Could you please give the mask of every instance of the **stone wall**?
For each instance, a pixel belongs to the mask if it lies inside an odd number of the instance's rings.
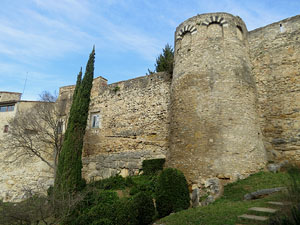
[[[167,157],[167,166],[175,167],[183,171],[190,183],[202,184],[204,179],[212,177],[234,180],[257,171],[265,166],[266,158],[256,108],[256,94],[255,83],[251,71],[247,33],[247,28],[241,19],[226,13],[212,13],[199,15],[189,19],[177,27],[175,35],[175,65],[173,75],[171,94],[170,148]]]
[[[269,160],[280,160],[287,159],[292,162],[300,163],[300,28],[300,16],[296,16],[252,31],[249,34],[250,53],[252,65],[252,71],[256,79],[258,95],[258,103],[260,114],[261,125],[263,133],[265,146],[269,156]]]
[[[300,163],[300,29],[300,15],[249,32],[241,19],[226,13],[214,13],[195,16],[180,24],[175,33],[175,63],[173,79],[168,73],[159,73],[107,85],[106,78],[100,77],[94,78],[83,154],[83,176],[88,182],[119,174],[123,176],[139,174],[143,159],[162,158],[167,157],[167,166],[180,168],[184,173],[193,189],[210,186],[209,181],[223,179],[222,183],[238,179],[262,169],[267,161],[265,147],[270,161],[287,159],[291,162]],[[35,158],[25,157],[18,158],[6,146],[9,142],[5,133],[0,131],[0,198],[6,201],[17,201],[26,197],[29,190],[33,192],[44,192],[53,182],[53,173],[46,164]],[[38,102],[20,101],[20,93],[0,92],[0,104],[11,102],[16,104],[15,111],[0,113],[0,128],[7,124],[8,120],[16,116],[18,112],[29,109]],[[66,126],[75,85],[61,87],[57,104],[60,111],[61,120]]]
[[[21,97],[21,93],[13,92],[4,92],[0,91],[0,104],[1,102],[12,101],[19,101]]]
[[[26,153],[26,150],[18,150],[11,147],[10,144],[9,133],[2,134],[0,137],[0,170],[2,174],[0,177],[0,198],[4,201],[19,201],[26,198],[31,194],[38,193],[45,193],[47,189],[53,182],[53,170],[38,158]],[[21,112],[25,112],[33,107],[37,104],[41,104],[39,102],[25,101],[18,101],[15,106],[14,111],[2,113],[0,115],[0,121],[6,120],[5,124],[11,119],[18,115]],[[11,126],[9,129],[13,129]]]
[[[169,74],[165,73],[160,73],[120,82],[109,85],[101,85],[98,90],[98,95],[93,94],[92,97],[89,111],[88,128],[86,132],[84,148],[84,167],[89,169],[84,169],[84,176],[87,180],[104,178],[117,173],[128,174],[137,174],[144,159],[165,157],[165,154],[168,149],[169,113],[170,84],[171,78]],[[92,119],[93,115],[99,115],[99,127],[92,128]],[[92,93],[97,92],[94,89]]]
[[[169,117],[169,110],[170,88],[171,76],[166,73],[158,73],[151,75],[137,78],[108,85],[103,77],[98,77],[94,80],[91,95],[91,100],[84,144],[83,159],[83,176],[87,181],[105,178],[115,174],[128,175],[138,174],[144,159],[159,158],[164,158],[168,147]],[[63,110],[63,118],[66,118],[70,105],[75,86],[67,86],[60,89],[60,93],[58,103]],[[99,121],[97,126],[93,128],[93,116],[97,116]]]

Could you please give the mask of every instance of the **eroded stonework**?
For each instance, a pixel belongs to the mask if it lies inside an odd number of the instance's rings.
[[[140,174],[143,159],[166,158],[166,166],[175,167],[182,170],[190,183],[191,189],[206,188],[210,180],[221,183],[245,177],[264,168],[268,161],[279,161],[287,160],[300,165],[300,15],[249,32],[241,18],[225,13],[210,13],[195,16],[179,25],[175,33],[175,57],[173,77],[166,73],[159,73],[110,84],[101,76],[94,79],[83,151],[83,177],[88,181],[98,180],[117,174],[124,176]],[[2,175],[0,177],[0,199],[17,201],[25,197],[24,188],[31,188],[37,192],[43,190],[53,183],[52,172],[43,163],[36,159],[11,163],[7,162],[5,155],[10,152],[2,147],[7,134],[1,134],[0,155]],[[74,89],[73,85],[60,88],[59,98],[56,103],[62,111],[61,118],[65,129]],[[18,104],[18,93],[1,92],[6,100],[0,99],[0,107],[14,102]],[[17,111],[0,113],[0,124],[4,130],[8,119],[16,115]]]
[[[216,14],[205,14],[194,17],[186,21],[177,28],[177,32],[181,32],[181,27],[194,26],[198,33],[186,32],[182,39],[177,39],[175,43],[175,59],[171,92],[170,148],[167,155],[167,166],[178,168],[183,171],[190,183],[200,183],[204,179],[210,177],[225,176],[233,180],[238,174],[244,175],[253,173],[264,167],[266,162],[266,155],[262,140],[262,135],[259,125],[256,103],[257,96],[254,78],[251,72],[251,64],[249,56],[248,33],[245,25],[241,19],[225,13]]]

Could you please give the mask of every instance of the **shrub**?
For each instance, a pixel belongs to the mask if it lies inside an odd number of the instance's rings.
[[[120,199],[119,203],[116,208],[116,219],[115,224],[120,225],[146,225],[150,224],[153,220],[153,216],[155,215],[155,210],[153,202],[151,195],[148,194],[144,192],[140,192],[133,197]]]
[[[141,225],[147,225],[152,223],[154,215],[155,215],[155,209],[152,197],[148,193],[144,192],[140,192],[133,197],[134,207],[137,211],[138,212],[137,216],[138,224]]]
[[[121,198],[116,208],[116,213],[115,224],[118,225],[139,225],[137,218],[138,216],[138,211],[134,204],[134,201],[132,197],[130,198]]]
[[[162,170],[163,170],[163,166],[165,162],[165,159],[163,158],[159,159],[144,160],[142,163],[142,167],[144,175],[154,175],[158,172]]]
[[[28,225],[44,220],[48,220],[53,215],[53,211],[48,203],[47,198],[35,195],[21,202],[15,203],[11,203],[7,202],[7,203],[0,202],[0,225],[15,225],[19,224]]]
[[[118,206],[119,199],[116,192],[112,191],[100,191],[96,197],[94,193],[93,194],[95,199],[95,203],[90,207],[86,207],[80,214],[77,218],[74,218],[74,223],[65,223],[68,224],[84,225],[87,224],[114,224],[114,220],[116,208],[117,204]]]
[[[124,189],[128,186],[130,186],[132,185],[132,181],[131,178],[123,178],[123,177],[119,175],[115,175],[117,176],[110,177],[102,180],[96,181],[90,184],[90,186],[96,187],[97,189],[112,190]]]
[[[133,178],[133,186],[130,190],[130,195],[134,195],[142,191],[148,193],[154,197],[155,193],[156,184],[157,180],[157,176],[152,176],[140,175],[142,176],[137,176]]]
[[[190,204],[190,200],[188,186],[187,182],[182,172],[176,169],[170,168],[166,168],[168,169],[163,170],[161,174],[159,175],[157,184],[156,195],[156,205],[159,217],[161,218],[168,215],[172,212],[177,212],[184,209],[188,208]]]

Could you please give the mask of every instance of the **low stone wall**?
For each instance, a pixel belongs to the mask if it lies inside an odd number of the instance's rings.
[[[150,150],[142,150],[140,151],[129,151],[116,153],[102,154],[94,156],[88,157],[83,158],[83,177],[89,182],[106,178],[113,176],[118,174],[124,177],[129,176],[136,175],[140,174],[142,168],[142,164],[143,160],[157,158],[165,158],[165,152],[154,152]]]
[[[7,152],[2,151],[0,155],[1,160],[0,167],[1,174],[0,179],[0,199],[4,201],[11,201],[15,202],[23,200],[28,197],[32,194],[39,193],[43,193],[45,194],[49,186],[53,185],[53,171],[43,162],[38,159],[30,157],[25,157],[21,160],[13,162],[13,157],[7,158]]]

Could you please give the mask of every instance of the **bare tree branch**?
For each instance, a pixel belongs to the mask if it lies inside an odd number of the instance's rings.
[[[49,92],[44,91],[40,96],[41,102],[26,110],[18,111],[15,118],[12,119],[9,123],[10,130],[8,136],[8,143],[9,147],[16,154],[12,154],[11,150],[8,159],[12,162],[16,161],[25,156],[38,158],[54,170],[55,175],[57,163],[63,140],[63,136],[61,127],[63,122],[60,119],[60,111],[58,106],[54,101],[58,98]],[[15,157],[14,160],[10,158]]]

